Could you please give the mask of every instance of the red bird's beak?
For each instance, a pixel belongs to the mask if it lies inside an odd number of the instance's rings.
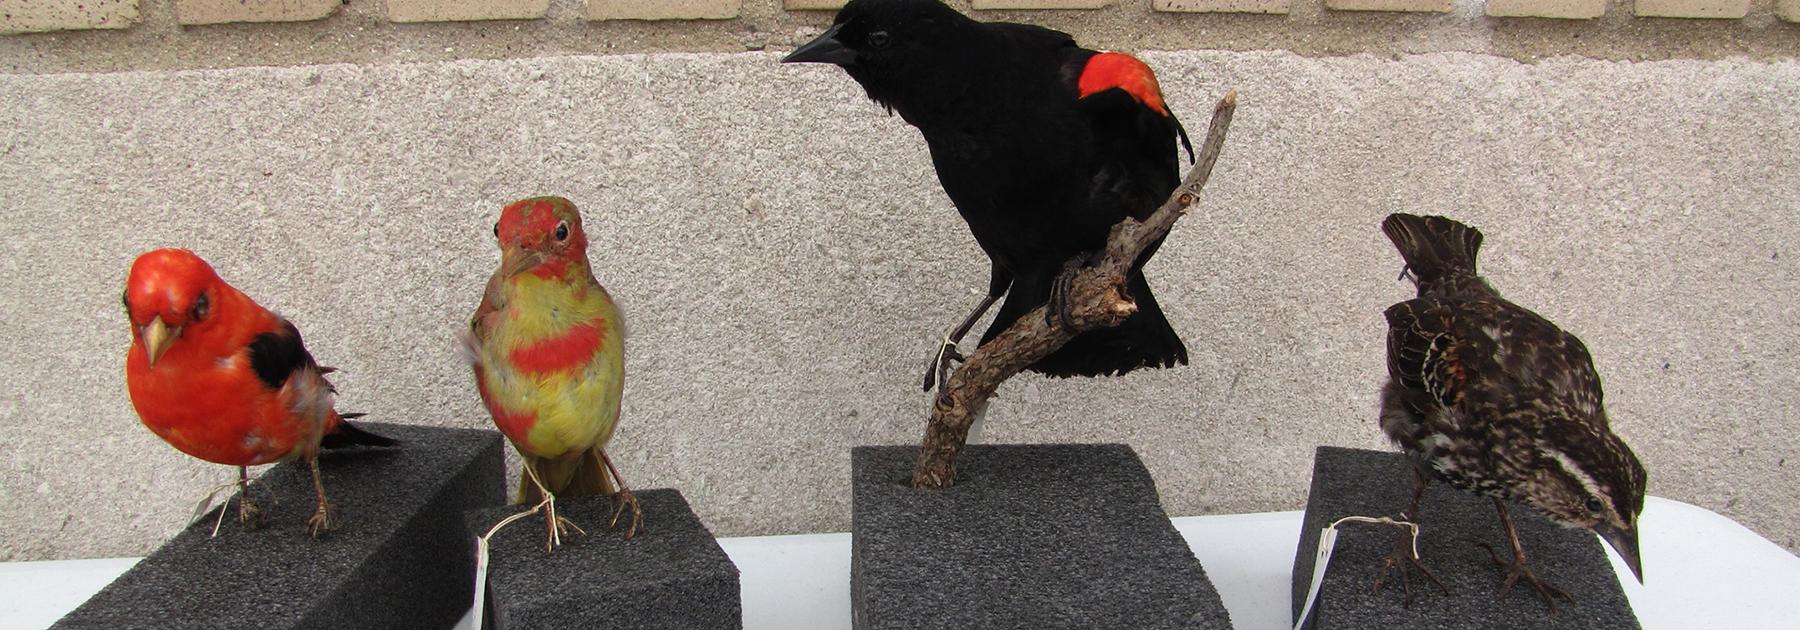
[[[169,328],[159,315],[148,325],[144,327],[141,334],[148,357],[149,364],[153,366],[174,340],[181,335],[181,327]]]

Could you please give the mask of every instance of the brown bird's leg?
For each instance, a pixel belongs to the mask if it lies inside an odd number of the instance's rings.
[[[247,530],[259,529],[264,523],[263,513],[251,499],[248,490],[247,466],[239,466],[238,496],[239,502],[239,523]]]
[[[625,534],[625,539],[629,540],[642,528],[642,510],[638,500],[619,475],[616,468],[602,449],[592,449],[616,483],[616,490],[613,496],[615,504],[610,527],[616,526],[626,507],[629,506],[631,513],[631,519]]]
[[[552,551],[555,547],[561,544],[561,539],[564,534],[578,534],[585,535],[586,532],[567,519],[557,514],[555,507],[555,497],[542,482],[528,457],[523,466],[524,471],[542,500],[532,510],[544,509],[547,534],[546,541],[546,552]]]
[[[1559,598],[1569,601],[1573,601],[1571,596],[1565,591],[1536,576],[1528,568],[1526,558],[1508,510],[1504,502],[1495,497],[1494,502],[1513,552],[1513,561],[1510,563],[1502,561],[1491,546],[1484,543],[1480,543],[1495,564],[1509,569],[1500,596],[1504,596],[1519,578],[1524,578],[1548,605],[1552,615],[1556,612],[1555,599]]]
[[[323,486],[318,463],[317,452],[307,457],[310,468],[317,501],[315,512],[308,521],[307,530],[308,535],[314,538],[322,537],[331,527],[328,503]]]
[[[923,390],[928,392],[943,385],[947,380],[953,362],[960,362],[965,359],[958,347],[961,341],[979,319],[1005,292],[996,293],[990,292],[957,326],[944,337],[938,350],[928,365],[923,381]]]
[[[1373,581],[1372,591],[1379,593],[1389,572],[1398,572],[1403,588],[1403,607],[1410,606],[1410,570],[1415,569],[1434,583],[1444,595],[1449,595],[1448,588],[1413,554],[1416,548],[1411,530],[1403,530],[1396,540],[1393,551],[1385,557]],[[1401,520],[1418,524],[1422,494],[1430,481],[1416,465],[1412,468],[1413,476],[1413,491],[1408,509],[1400,515]]]

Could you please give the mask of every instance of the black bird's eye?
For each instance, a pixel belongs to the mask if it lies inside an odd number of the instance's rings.
[[[877,49],[886,48],[891,42],[891,38],[887,32],[882,30],[878,30],[870,33],[867,37],[867,41],[870,46]]]
[[[1590,497],[1586,501],[1585,506],[1590,512],[1599,513],[1603,511],[1604,507],[1599,499]]]
[[[559,241],[567,240],[569,229],[566,221],[562,222],[559,222],[555,231],[555,238]]]
[[[196,300],[191,313],[191,317],[197,321],[205,318],[210,309],[209,298],[203,292]]]

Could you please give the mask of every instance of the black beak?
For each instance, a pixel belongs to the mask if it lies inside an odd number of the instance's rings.
[[[782,63],[829,63],[841,66],[850,66],[855,65],[857,54],[843,45],[836,37],[843,25],[836,24],[811,41],[801,46],[782,59]]]
[[[1637,534],[1635,528],[1627,529],[1618,529],[1605,525],[1600,525],[1594,529],[1603,540],[1618,553],[1631,570],[1635,578],[1642,584],[1643,578]]]

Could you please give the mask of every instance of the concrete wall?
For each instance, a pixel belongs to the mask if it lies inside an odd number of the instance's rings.
[[[134,254],[166,244],[195,248],[235,284],[299,324],[320,361],[340,367],[341,406],[389,422],[489,427],[453,341],[497,259],[489,230],[502,202],[531,194],[566,194],[585,209],[597,273],[627,309],[631,328],[627,401],[613,453],[635,485],[680,487],[719,535],[846,530],[849,446],[918,441],[927,408],[916,382],[935,337],[969,306],[986,279],[981,256],[937,185],[916,132],[872,106],[840,71],[779,66],[772,52],[593,57],[98,74],[0,75],[0,322],[0,532],[0,560],[140,555],[180,528],[196,500],[233,471],[186,458],[143,430],[128,405],[120,374],[128,333],[117,298]],[[1243,97],[1232,136],[1200,211],[1182,221],[1149,270],[1161,301],[1192,352],[1192,366],[1108,380],[1018,379],[1004,388],[986,423],[988,442],[1123,441],[1139,448],[1173,515],[1292,509],[1302,505],[1314,445],[1380,447],[1373,396],[1383,378],[1381,309],[1410,292],[1376,224],[1389,211],[1453,214],[1487,231],[1484,268],[1504,292],[1582,335],[1594,350],[1617,429],[1647,461],[1652,492],[1723,512],[1791,549],[1800,525],[1800,387],[1796,200],[1800,200],[1800,62],[1558,60],[1529,64],[1470,53],[1310,58],[1284,52],[1150,52],[1174,109],[1198,129],[1215,98],[1234,86]]]

